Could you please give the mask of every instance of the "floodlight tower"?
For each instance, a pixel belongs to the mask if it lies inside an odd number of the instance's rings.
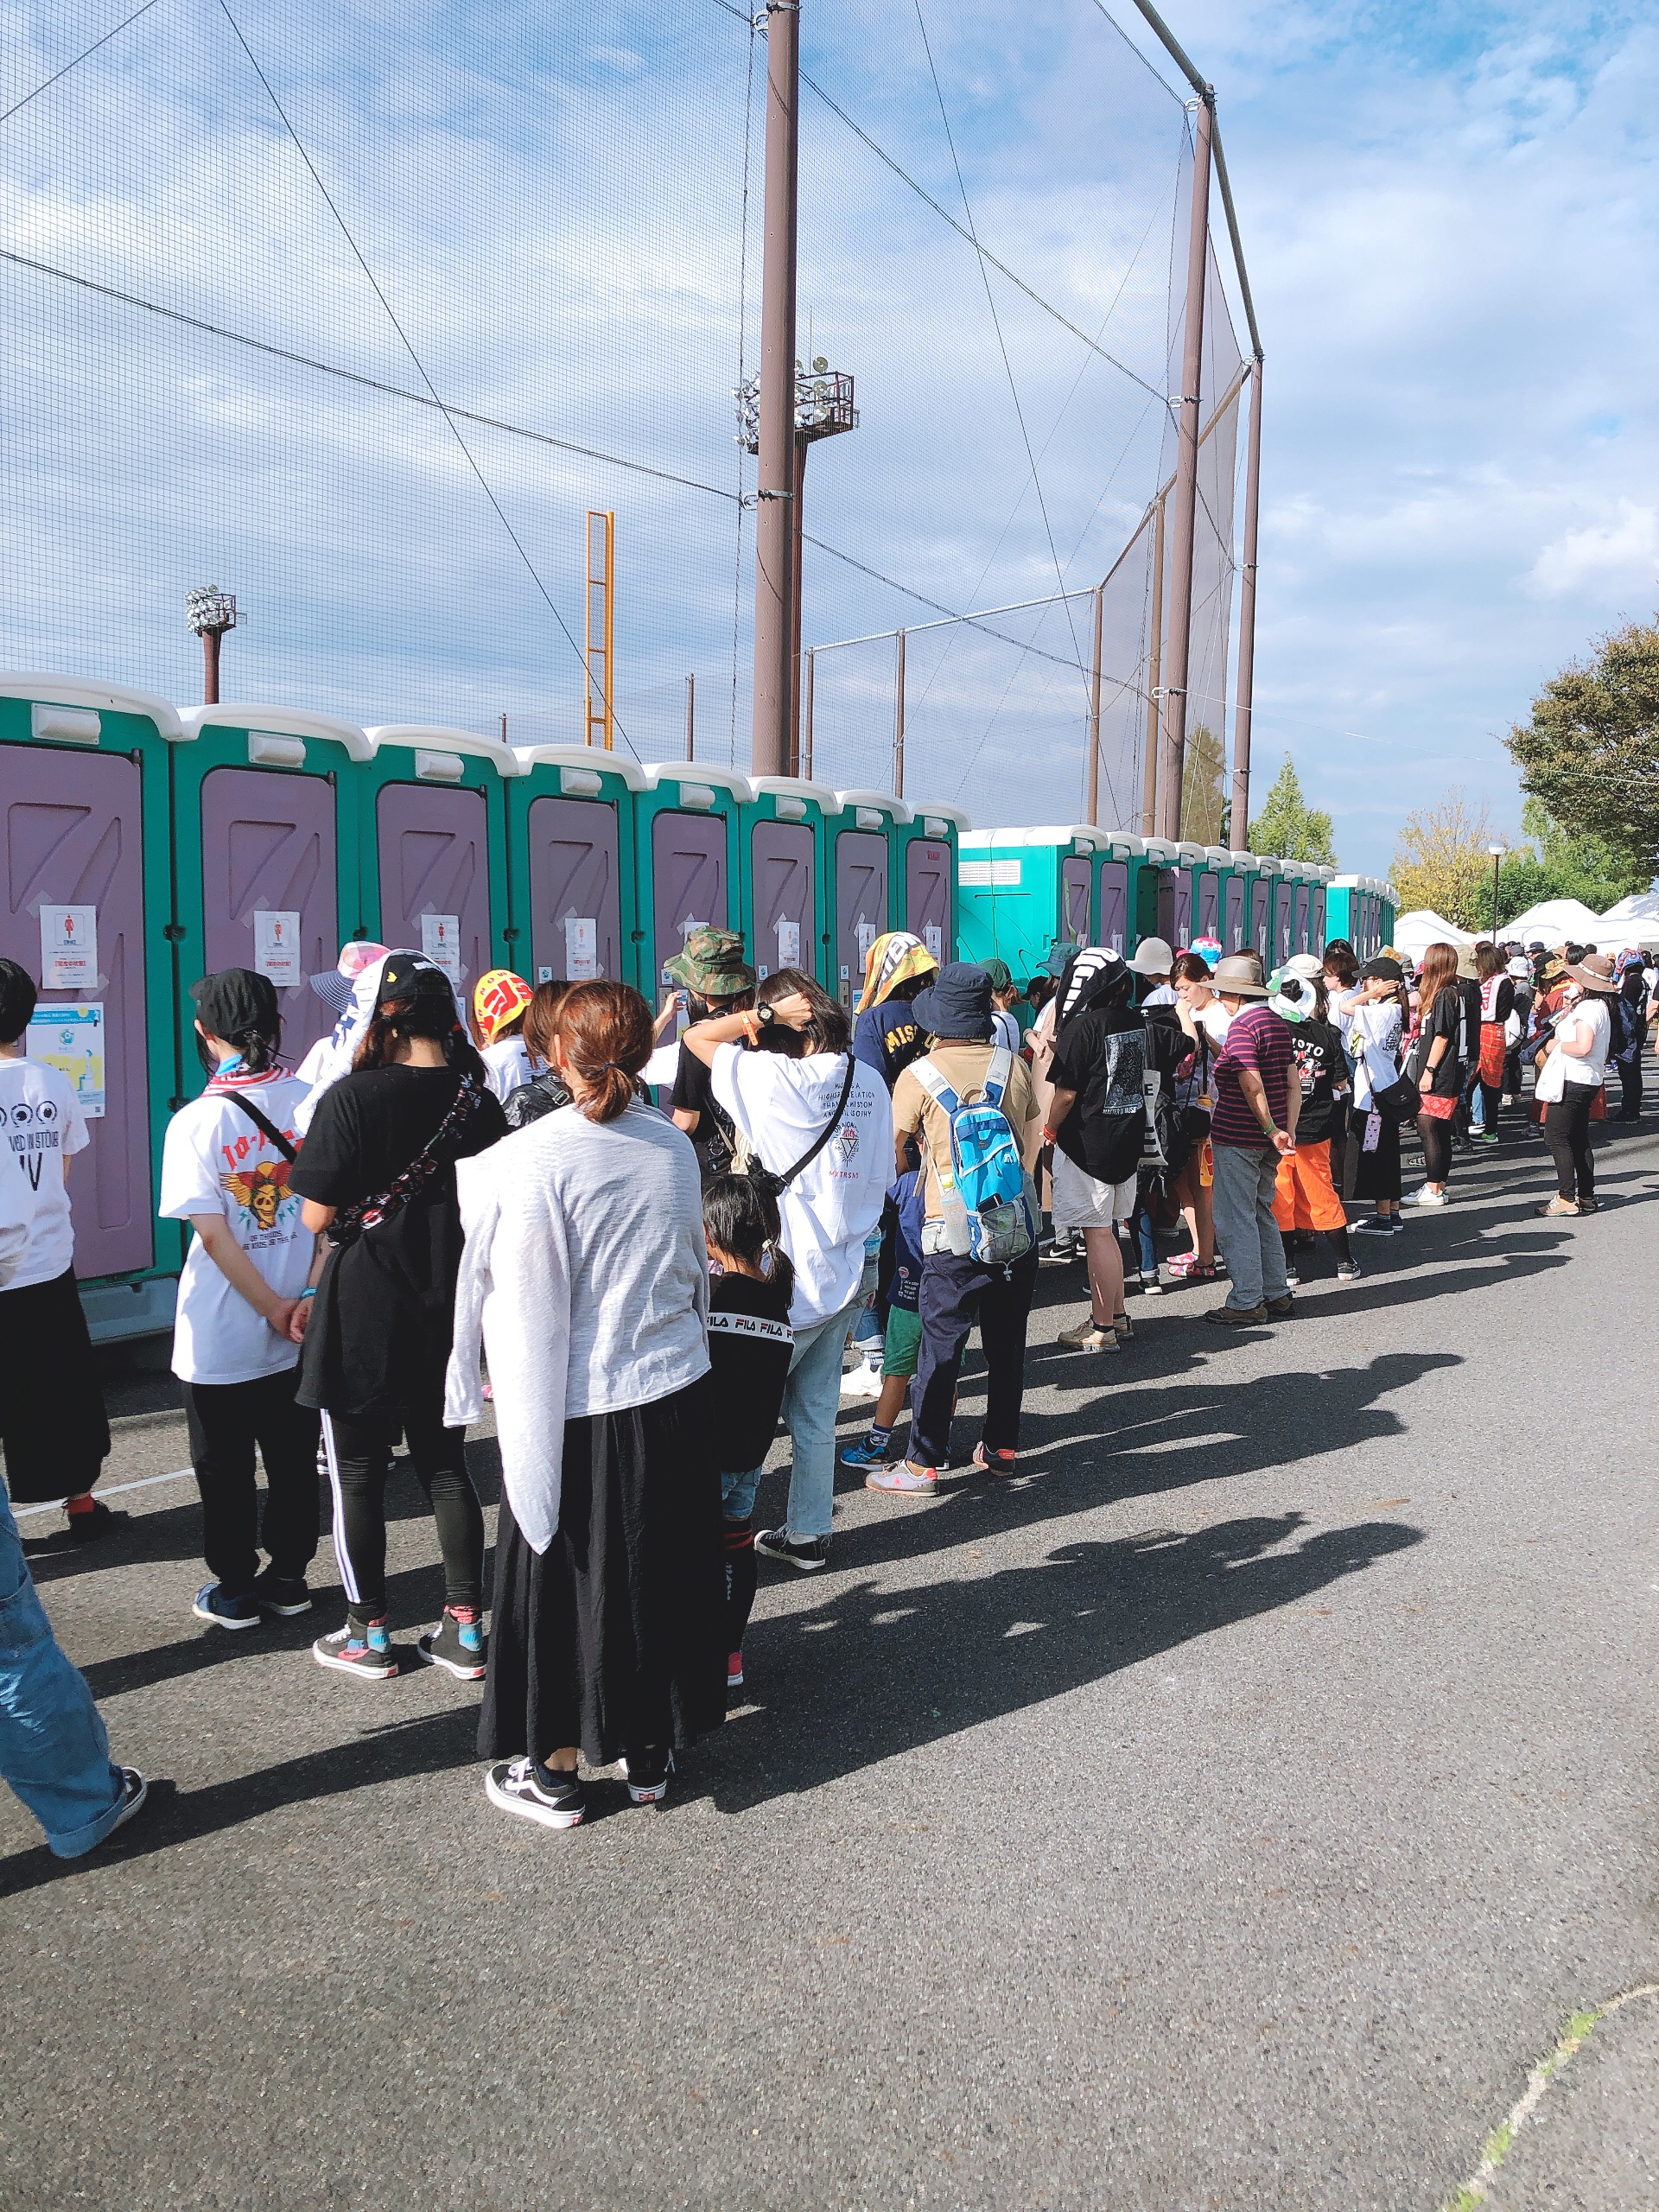
[[[237,626],[238,617],[235,595],[223,593],[216,584],[192,588],[187,594],[187,617],[190,629],[202,639],[204,652],[204,704],[219,703],[220,642],[225,632]]]
[[[790,673],[785,773],[797,777],[801,772],[801,673],[802,632],[801,594],[804,478],[807,448],[814,442],[857,428],[859,420],[852,375],[831,371],[827,358],[819,354],[808,367],[796,359],[789,543],[790,592],[789,595]],[[757,377],[736,390],[740,440],[752,454],[760,452],[761,386]]]

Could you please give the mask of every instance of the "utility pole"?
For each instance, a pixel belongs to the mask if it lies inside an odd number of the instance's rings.
[[[201,639],[204,651],[204,704],[220,703],[220,646],[224,633],[238,626],[238,616],[236,598],[215,585],[192,588],[187,594],[187,620],[191,630]]]
[[[791,721],[790,679],[794,633],[792,611],[795,395],[798,199],[799,0],[769,0],[766,8],[767,96],[765,141],[765,200],[759,412],[754,652],[751,768],[755,775],[780,776],[789,772]]]
[[[798,778],[801,773],[801,705],[802,593],[804,480],[809,438],[798,422],[793,434],[791,502],[789,515],[791,540],[790,650],[788,775]]]
[[[1098,826],[1098,781],[1100,737],[1104,582],[1094,592],[1092,651],[1089,721],[1089,757],[1086,783],[1086,818],[1090,826]]]
[[[696,703],[695,672],[689,672],[686,678],[685,760],[691,762],[695,757]]]
[[[815,649],[807,647],[805,653],[804,701],[801,775],[809,782],[812,779],[814,765],[814,708]]]
[[[1157,801],[1160,734],[1163,699],[1162,671],[1164,582],[1166,556],[1166,498],[1160,494],[1156,503],[1154,532],[1148,659],[1147,714],[1144,749],[1142,801],[1139,835],[1147,839],[1158,833]]]
[[[1175,483],[1168,653],[1163,683],[1159,799],[1159,835],[1179,842],[1183,798],[1198,451],[1205,302],[1207,277],[1209,191],[1213,104],[1213,91],[1207,86],[1196,105],[1181,389],[1178,418],[1178,463]]]
[[[893,772],[895,794],[902,798],[904,785],[906,692],[906,632],[902,627],[896,632],[896,662]]]
[[[1248,850],[1253,705],[1253,687],[1261,460],[1262,357],[1257,353],[1251,367],[1237,671],[1237,687],[1234,739],[1234,763],[1230,841],[1234,849]]]

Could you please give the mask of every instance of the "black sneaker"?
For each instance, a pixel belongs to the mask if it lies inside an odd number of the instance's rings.
[[[620,1763],[633,1805],[659,1803],[666,1796],[674,1763],[671,1751],[655,1750],[629,1756]]]
[[[114,1825],[102,1840],[105,1842],[142,1811],[147,1801],[148,1787],[145,1777],[137,1770],[124,1766],[119,1769],[123,1783],[123,1801]]]
[[[252,1592],[262,1612],[282,1618],[293,1618],[302,1614],[310,1608],[313,1600],[304,1577],[289,1577],[277,1574],[273,1568],[267,1567],[256,1576]]]
[[[755,1552],[792,1567],[804,1573],[817,1572],[827,1565],[829,1539],[822,1536],[796,1541],[790,1538],[786,1526],[756,1532],[753,1541]]]
[[[383,1620],[359,1627],[349,1621],[340,1630],[316,1640],[312,1646],[315,1659],[322,1666],[375,1681],[386,1681],[398,1675],[398,1664],[391,1651],[387,1628]]]
[[[484,1780],[486,1797],[503,1810],[556,1829],[568,1829],[582,1823],[586,1813],[585,1794],[579,1775],[540,1771],[528,1757],[515,1761],[499,1763],[489,1769]]]
[[[96,1541],[130,1518],[126,1510],[109,1509],[101,1500],[94,1499],[90,1509],[67,1515],[70,1539],[77,1543]]]
[[[446,1606],[436,1630],[419,1636],[416,1645],[422,1658],[429,1663],[443,1669],[461,1680],[481,1680],[486,1672],[485,1638],[480,1618],[475,1611],[463,1617]]]

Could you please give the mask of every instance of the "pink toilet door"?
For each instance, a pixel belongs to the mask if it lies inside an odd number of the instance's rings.
[[[569,979],[570,921],[584,919],[594,922],[596,975],[613,979],[623,978],[620,916],[617,814],[612,804],[546,796],[534,799],[528,810],[529,861],[531,903],[531,982]]]
[[[464,995],[493,963],[488,890],[486,804],[481,791],[394,782],[381,787],[377,804],[382,941],[392,947],[422,950],[423,915],[454,916],[459,922],[461,986]]]
[[[747,954],[759,976],[764,976],[787,964],[816,977],[819,968],[815,919],[814,832],[804,825],[764,820],[753,825],[751,844],[754,942]],[[788,960],[783,957],[791,944],[795,949]]]
[[[654,954],[658,989],[671,984],[664,964],[682,951],[691,926],[728,926],[727,871],[727,822],[722,816],[666,811],[658,814],[652,824]]]
[[[284,1056],[295,1061],[333,1027],[334,1016],[308,984],[308,976],[335,967],[339,954],[334,787],[324,779],[266,770],[224,766],[207,772],[200,787],[204,964],[208,973],[229,967],[257,968],[255,913],[260,911],[300,914],[301,982],[277,988]]]
[[[1073,855],[1065,859],[1062,867],[1063,898],[1062,940],[1082,947],[1093,942],[1090,933],[1090,918],[1091,862],[1085,857]]]
[[[866,952],[876,938],[887,932],[888,905],[888,846],[885,836],[875,832],[846,831],[837,836],[836,847],[836,973],[831,984],[843,1007],[853,1007],[862,992]]]
[[[1102,946],[1122,953],[1126,946],[1128,898],[1128,864],[1110,861],[1102,868],[1100,877],[1101,914],[1099,942]]]
[[[955,960],[949,844],[914,839],[906,847],[906,928],[920,938],[942,965]]]

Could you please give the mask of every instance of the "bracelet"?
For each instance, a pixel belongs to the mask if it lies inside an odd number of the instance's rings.
[[[1046,1123],[1042,1129],[1039,1141],[1046,1145],[1054,1145],[1057,1141],[1056,1134],[1052,1128]]]
[[[315,1287],[308,1287],[297,1294],[296,1302],[302,1302],[307,1300],[315,1299],[317,1294]]]
[[[752,1050],[758,1046],[761,1025],[757,1014],[752,1010],[740,1012],[736,1018],[741,1025],[749,1046]]]

